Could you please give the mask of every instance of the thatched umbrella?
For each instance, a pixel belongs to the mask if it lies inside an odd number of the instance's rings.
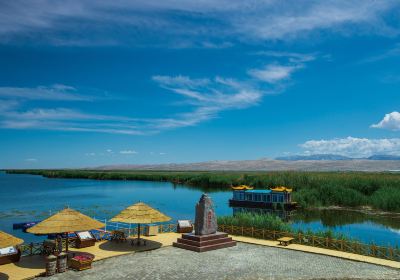
[[[4,248],[12,246],[16,246],[21,244],[25,241],[21,239],[13,236],[2,231],[0,231],[0,248]]]
[[[138,224],[138,243],[140,240],[140,224],[146,224],[160,222],[165,222],[171,220],[171,218],[167,216],[155,209],[145,204],[146,203],[139,202],[123,210],[110,221],[117,222],[121,222],[131,224]]]
[[[53,215],[32,227],[27,229],[27,232],[35,234],[56,234],[65,233],[67,234],[66,251],[68,251],[68,232],[83,231],[101,228],[105,226],[104,224],[85,215],[75,210],[67,208]]]

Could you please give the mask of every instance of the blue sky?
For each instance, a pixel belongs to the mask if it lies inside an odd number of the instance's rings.
[[[134,164],[268,158],[293,154],[331,153],[359,157],[375,154],[400,154],[400,90],[400,5],[398,1],[177,1],[0,1],[0,168],[44,168],[79,167],[129,163]]]

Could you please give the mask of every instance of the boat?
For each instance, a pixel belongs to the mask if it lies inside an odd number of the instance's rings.
[[[233,193],[233,197],[229,201],[229,205],[232,207],[261,208],[269,209],[292,210],[297,208],[297,203],[292,201],[292,189],[282,186],[278,186],[270,189],[260,190],[256,190],[251,187],[246,186],[246,187],[239,186],[237,187],[232,187]]]
[[[26,229],[33,226],[34,225],[35,225],[41,221],[31,221],[31,222],[15,223],[13,225],[13,230],[15,230],[22,229],[25,233],[26,231]]]

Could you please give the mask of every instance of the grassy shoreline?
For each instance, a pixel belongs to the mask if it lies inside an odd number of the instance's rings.
[[[323,207],[330,206],[353,207],[361,207],[368,206],[374,209],[392,212],[400,212],[400,174],[395,173],[351,172],[299,172],[295,171],[279,172],[221,172],[173,171],[109,171],[87,170],[6,170],[7,173],[16,174],[27,174],[40,175],[50,178],[70,178],[104,180],[129,180],[164,181],[198,187],[205,191],[229,190],[231,185],[248,184],[260,189],[283,185],[294,188],[294,199],[303,207]]]

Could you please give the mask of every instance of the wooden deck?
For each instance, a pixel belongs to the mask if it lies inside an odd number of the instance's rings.
[[[81,249],[77,249],[73,248],[72,251],[88,252],[95,255],[95,261],[126,254],[155,249],[166,246],[171,246],[182,234],[172,233],[165,233],[150,237],[144,237],[147,241],[147,246],[131,247],[130,242],[116,243],[108,241],[98,242],[95,246]],[[29,257],[23,257],[19,263],[15,264],[9,264],[0,266],[0,280],[16,280],[33,278],[44,271],[45,264],[43,256],[33,256]],[[398,262],[371,257],[349,253],[338,251],[314,247],[296,244],[291,244],[283,249],[294,250],[325,255],[374,264],[386,266],[400,269],[400,262]],[[235,241],[259,245],[281,248],[278,241],[265,240],[240,236],[231,236]]]
[[[104,259],[121,255],[143,251],[152,250],[165,246],[171,246],[173,242],[175,242],[180,235],[176,233],[165,233],[150,237],[144,237],[147,241],[146,246],[131,246],[130,241],[119,243],[108,241],[97,242],[95,246],[79,249],[73,248],[69,251],[80,252],[86,252],[95,255],[94,261],[98,261]],[[43,256],[31,256],[27,257],[22,257],[20,262],[11,264],[3,265],[0,266],[0,280],[17,280],[34,278],[45,271],[45,262]]]
[[[280,248],[284,249],[300,251],[330,256],[356,261],[385,266],[400,269],[400,262],[388,260],[367,256],[361,255],[345,252],[334,250],[303,245],[297,244],[291,244],[285,247],[280,246],[278,241],[267,240],[241,236],[232,236],[233,240],[240,242]]]

